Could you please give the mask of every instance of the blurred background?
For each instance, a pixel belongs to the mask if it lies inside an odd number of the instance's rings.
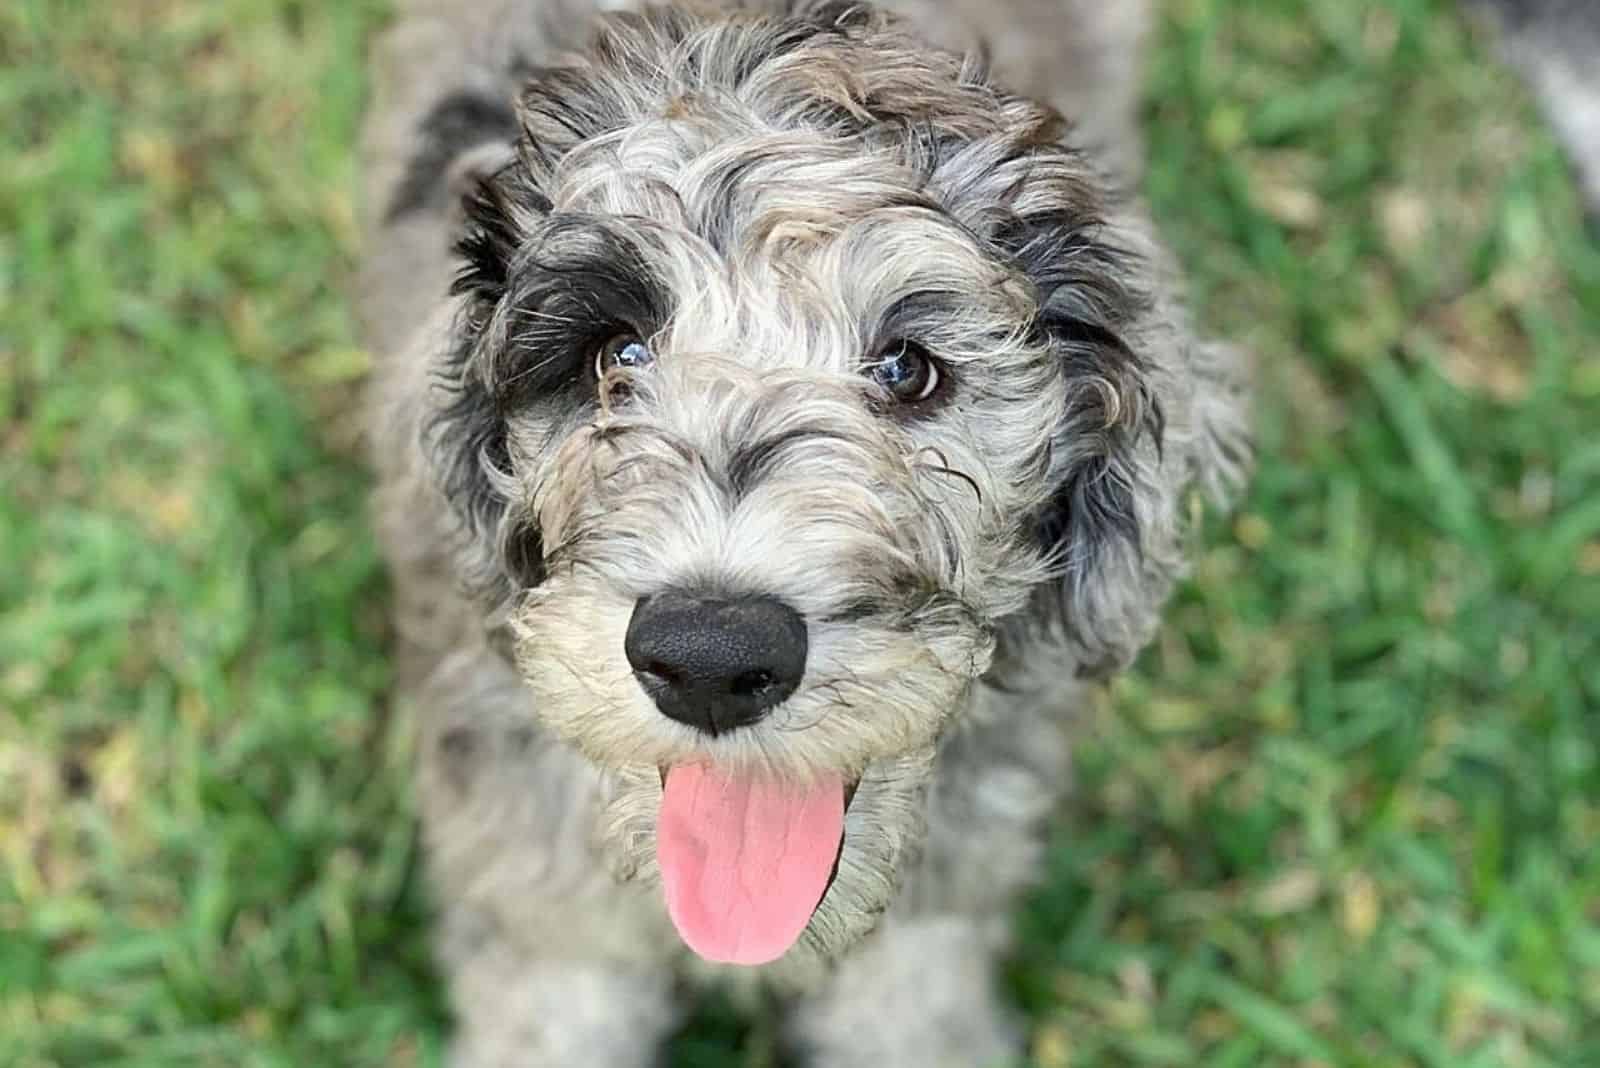
[[[1007,982],[1032,1023],[1034,1066],[1580,1068],[1600,1062],[1600,244],[1586,235],[1568,171],[1523,90],[1451,4],[1426,0],[1166,0],[1149,78],[1150,199],[1190,273],[1200,318],[1262,356],[1261,472],[1240,514],[1212,525],[1159,643],[1085,715],[1076,795],[1057,822],[1044,883],[1018,913],[1019,946]],[[385,584],[368,529],[357,398],[366,366],[344,297],[356,255],[352,142],[363,99],[365,43],[384,15],[374,0],[7,0],[0,26],[0,1066],[435,1065],[449,1021],[429,961],[401,727],[386,714]],[[678,1066],[775,1066],[772,1024],[711,1006],[677,1045]]]

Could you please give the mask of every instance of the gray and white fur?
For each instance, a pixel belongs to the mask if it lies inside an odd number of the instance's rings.
[[[401,696],[419,725],[419,793],[462,1066],[644,1066],[679,1018],[685,982],[723,976],[685,951],[664,915],[654,849],[663,768],[698,760],[779,777],[841,776],[857,785],[835,879],[795,949],[753,976],[786,998],[789,1039],[808,1065],[922,1068],[1003,1064],[1021,1047],[990,976],[1015,893],[1029,881],[1043,822],[1066,784],[1068,733],[1090,685],[1128,663],[1150,636],[1183,560],[1194,496],[1224,501],[1248,466],[1244,366],[1232,348],[1195,338],[1168,260],[1126,186],[1139,165],[1133,119],[1143,4],[1078,0],[910,0],[897,18],[860,4],[692,4],[634,9],[586,0],[412,0],[379,46],[377,94],[366,137],[368,234],[361,312],[379,363],[371,417],[382,540],[394,573]],[[803,616],[810,643],[803,681],[758,723],[711,735],[660,714],[623,655],[629,619],[640,600],[682,590],[777,598]],[[931,355],[943,385],[926,402],[898,403],[871,371],[908,340]],[[649,343],[649,366],[596,370],[595,350],[620,329]]]

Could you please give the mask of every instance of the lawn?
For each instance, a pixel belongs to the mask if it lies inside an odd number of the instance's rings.
[[[1042,887],[1019,910],[1009,986],[1032,1022],[1034,1066],[1600,1067],[1600,244],[1586,234],[1562,161],[1522,93],[1448,5],[1427,0],[1169,0],[1150,80],[1151,201],[1192,276],[1201,319],[1261,354],[1261,470],[1241,513],[1211,529],[1153,650],[1086,715],[1075,797],[1060,815]],[[357,254],[352,143],[363,99],[363,47],[383,13],[374,0],[7,0],[0,26],[0,1065],[21,1067],[434,1065],[449,1021],[427,954],[428,908],[413,837],[404,725],[388,717],[384,578],[368,529],[355,406],[366,366],[344,297]],[[709,1009],[677,1046],[685,1068],[771,1068],[772,1026]]]

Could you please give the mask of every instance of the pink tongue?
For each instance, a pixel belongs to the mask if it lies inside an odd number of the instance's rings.
[[[840,778],[824,777],[805,787],[734,776],[705,765],[685,765],[671,769],[666,776],[658,826],[657,849],[669,915],[687,946],[709,961],[747,965],[765,964],[783,955],[800,936],[825,892],[843,835],[844,791]]]

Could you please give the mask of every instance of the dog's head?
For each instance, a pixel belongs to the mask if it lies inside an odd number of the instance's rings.
[[[463,569],[508,620],[535,716],[606,770],[616,785],[608,841],[623,871],[661,877],[678,930],[707,957],[757,963],[802,944],[827,953],[860,936],[891,897],[898,869],[921,839],[921,803],[937,744],[979,681],[1019,656],[1056,655],[1063,673],[1100,672],[1125,662],[1145,639],[1177,565],[1178,495],[1202,466],[1225,470],[1229,455],[1203,425],[1190,341],[1142,238],[1048,109],[994,86],[978,62],[932,49],[871,9],[854,4],[777,17],[702,18],[672,9],[609,18],[584,55],[533,73],[520,101],[516,158],[483,182],[468,203],[457,319],[428,443],[441,483],[463,522]]]

